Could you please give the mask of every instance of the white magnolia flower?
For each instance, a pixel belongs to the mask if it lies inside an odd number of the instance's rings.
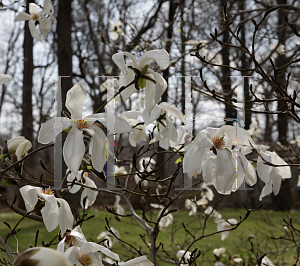
[[[137,117],[142,115],[142,113],[137,111],[126,111],[122,116],[130,125],[132,128],[132,132],[130,132],[129,137],[129,144],[130,142],[131,146],[136,147],[140,142],[141,141],[147,141],[146,129],[141,120],[136,119]]]
[[[245,130],[241,128],[226,125],[218,129],[209,127],[199,133],[193,142],[187,145],[187,151],[183,160],[183,173],[194,173],[200,169],[202,170],[204,181],[208,184],[213,183],[216,189],[220,193],[225,194],[232,189],[233,184],[236,180],[236,159],[231,150],[233,145],[244,147],[246,146],[251,147],[250,144],[255,145],[249,133]]]
[[[64,144],[63,151],[64,159],[68,167],[73,173],[77,174],[83,157],[85,153],[85,145],[83,139],[85,134],[91,137],[89,148],[89,152],[91,155],[93,168],[94,167],[97,171],[102,172],[107,159],[106,157],[107,149],[109,152],[109,143],[104,132],[98,125],[93,122],[97,121],[101,121],[102,124],[107,125],[106,119],[108,120],[115,121],[114,128],[110,128],[110,123],[108,123],[108,130],[117,133],[129,132],[132,130],[130,125],[123,119],[118,117],[111,113],[109,109],[107,109],[108,113],[100,113],[91,115],[85,118],[82,117],[83,104],[86,98],[86,92],[82,84],[78,83],[69,90],[66,97],[66,107],[71,113],[71,119],[65,118],[53,118],[47,121],[41,128],[39,134],[38,141],[43,144],[46,144],[52,141],[61,131],[71,127],[71,129]]]
[[[176,255],[177,258],[179,258],[177,259],[183,263],[180,264],[181,266],[188,265],[188,260],[190,260],[191,254],[191,252],[190,251],[180,250],[179,250]],[[183,256],[183,260],[182,258]]]
[[[222,247],[220,248],[217,249],[217,248],[213,250],[213,254],[217,257],[220,258],[220,257],[224,255],[222,254],[226,252],[226,249],[223,247]]]
[[[93,188],[97,188],[97,187],[93,180],[88,177],[88,173],[87,172],[79,171],[76,175],[68,170],[66,171],[70,172],[67,177],[67,181],[71,183],[71,185],[74,181],[74,179],[75,179],[77,183],[81,183],[85,185],[86,186]],[[81,198],[80,203],[82,208],[86,209],[90,206],[92,206],[96,199],[98,194],[98,191],[90,189],[91,188],[84,187],[84,188],[81,194]],[[69,192],[73,194],[77,192],[81,189],[81,186],[79,185],[74,184],[69,190]]]
[[[121,199],[121,196],[117,195],[115,197],[115,202],[113,208],[115,213],[116,213],[122,216],[123,214],[124,216],[125,211],[124,209],[119,203]]]
[[[186,199],[185,204],[185,208],[188,210],[190,210],[189,215],[189,216],[196,215],[197,211],[197,206],[200,206],[205,205],[209,202],[208,201],[206,198],[202,198],[197,201],[196,202],[189,199]]]
[[[142,172],[150,172],[154,169],[156,162],[153,158],[147,157],[145,157],[139,161],[139,171]],[[137,184],[141,181],[144,186],[148,186],[148,180],[142,180],[137,174],[134,176],[135,180],[136,184]]]
[[[282,179],[291,178],[291,173],[290,166],[284,167],[275,167],[264,164],[264,162],[260,156],[259,155],[257,162],[257,171],[260,178],[265,184],[260,196],[259,199],[262,200],[262,198],[269,194],[273,191],[274,195],[277,195],[279,192],[282,180]],[[260,155],[267,161],[275,165],[287,165],[287,163],[274,152],[267,151],[265,152],[260,152]]]
[[[261,130],[258,125],[256,125],[252,123],[250,124],[250,128],[247,130],[250,134],[254,140],[260,139],[261,137]]]
[[[11,77],[8,75],[4,74],[0,74],[0,85],[2,85],[8,83],[12,81],[12,77]]]
[[[217,222],[218,226],[217,224],[217,229],[218,231],[222,231],[228,229],[230,229],[230,227],[237,224],[239,222],[236,219],[232,218],[226,221],[223,219],[218,220]],[[228,238],[228,237],[230,233],[230,231],[226,231],[221,233],[221,240],[223,241]]]
[[[13,151],[16,155],[18,161],[19,160],[25,155],[27,155],[28,150],[31,149],[32,145],[32,143],[24,137],[23,136],[20,136],[16,137],[7,141],[7,152],[9,153],[13,153]]]
[[[269,49],[272,51],[273,51],[272,57],[275,59],[280,55],[282,55],[286,53],[286,48],[284,44],[279,44],[272,43],[269,45]],[[276,47],[276,51],[275,49]]]
[[[81,247],[83,244],[87,242],[87,241],[79,225],[77,227],[72,230],[67,230],[66,233],[63,234],[63,238],[59,243],[57,247],[57,250],[63,253],[64,253],[66,247],[67,250],[69,247],[76,246]]]
[[[126,262],[120,264],[120,266],[154,266],[154,264],[149,260],[148,260],[146,256],[140,256],[142,257],[135,258]]]
[[[51,266],[55,265],[64,266],[73,266],[73,263],[68,259],[61,252],[51,249],[52,248],[38,247],[33,247],[35,248],[30,248],[25,251],[17,257],[13,263],[13,266],[35,265],[36,266]]]
[[[174,219],[172,214],[170,213],[166,215],[166,214],[168,211],[169,210],[165,210],[164,216],[160,219],[159,223],[159,227],[161,228],[168,227],[171,223],[172,225],[173,219]],[[152,203],[150,203],[150,205],[151,207],[160,209],[159,214],[158,212],[158,217],[160,217],[162,212],[164,208],[164,206],[158,204]]]
[[[237,256],[239,255],[233,255],[236,256],[232,259],[233,261],[233,262],[238,264],[244,261],[243,260],[243,259],[239,257]]]
[[[120,235],[119,231],[112,227],[109,227],[110,231],[112,231],[112,233],[108,231],[104,231],[99,234],[97,238],[99,240],[103,238],[105,238],[106,239],[108,243],[107,243],[110,248],[114,245],[113,244],[119,241],[118,239],[119,237],[120,239]],[[117,236],[118,238],[116,238]]]
[[[222,215],[219,213],[214,209],[212,208],[214,207],[208,206],[204,212],[204,214],[206,214],[207,215],[215,218],[214,222],[218,223],[218,221],[222,219]]]
[[[113,21],[109,20],[109,22],[111,26],[113,29],[111,33],[111,37],[113,40],[117,40],[119,37],[120,36],[118,35],[125,36],[125,34],[122,28],[120,27],[124,24],[119,20],[117,22],[113,23]]]
[[[214,197],[214,193],[213,193],[212,189],[209,188],[206,183],[203,182],[201,185],[201,195],[202,197],[208,199],[206,200],[212,201]]]
[[[185,124],[185,118],[181,111],[177,108],[166,102],[163,102],[155,106],[151,112],[151,114],[149,117],[146,109],[143,113],[143,116],[146,126],[153,122],[155,120],[157,120],[157,125],[159,133],[148,143],[151,144],[156,142],[159,141],[160,148],[161,147],[168,150],[169,146],[173,147],[179,144],[178,141],[178,134],[173,122],[170,116],[178,119]]]
[[[24,201],[27,212],[33,211],[39,199],[45,202],[45,206],[41,210],[42,218],[48,232],[52,231],[59,225],[61,232],[63,233],[69,228],[73,228],[73,222],[74,218],[68,203],[64,199],[55,197],[53,192],[49,189],[44,190],[40,187],[36,187],[29,185],[27,185],[19,189]]]
[[[261,266],[274,266],[273,262],[266,256],[264,256],[261,263]]]
[[[28,23],[31,35],[36,39],[39,41],[42,41],[41,37],[37,30],[35,25],[37,20],[40,26],[40,29],[44,37],[46,37],[51,27],[51,21],[45,15],[49,15],[53,21],[57,21],[53,15],[54,11],[53,6],[51,2],[51,0],[45,0],[44,3],[44,9],[38,12],[40,8],[39,6],[33,3],[29,3],[29,12],[30,14],[24,12],[20,12],[16,17],[13,22],[24,21],[29,21]]]
[[[81,247],[73,246],[66,250],[65,255],[68,259],[78,266],[85,266],[89,265],[98,266],[102,266],[102,253],[111,258],[118,261],[120,260],[118,254],[114,253],[107,248],[92,242],[87,242],[83,244],[82,243]]]
[[[119,167],[116,165],[113,166],[115,167],[114,170],[116,176],[119,175],[124,175],[128,174],[128,173],[125,168],[124,166]]]
[[[169,55],[166,50],[162,49],[152,50],[145,53],[141,56],[139,63],[137,61],[135,57],[131,53],[127,52],[121,52],[113,55],[112,59],[122,72],[124,76],[120,78],[120,87],[125,86],[129,84],[134,81],[138,72],[140,73],[139,79],[136,83],[131,85],[123,91],[122,90],[121,95],[125,102],[136,90],[145,88],[145,107],[149,116],[151,111],[162,95],[167,88],[167,84],[163,77],[149,68],[150,64],[153,60],[163,69],[166,69],[169,65],[170,60]],[[124,56],[129,56],[132,61],[125,64]]]

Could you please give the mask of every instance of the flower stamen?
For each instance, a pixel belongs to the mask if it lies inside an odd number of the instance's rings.
[[[89,126],[89,122],[84,120],[85,119],[78,119],[77,122],[77,127],[80,131],[81,130],[84,128],[88,128]]]
[[[224,136],[220,137],[221,136],[214,136],[212,139],[213,144],[216,149],[223,149],[225,146],[225,141]]]
[[[92,260],[90,256],[86,254],[85,254],[81,256],[79,260],[80,263],[85,266],[90,265],[92,262]]]

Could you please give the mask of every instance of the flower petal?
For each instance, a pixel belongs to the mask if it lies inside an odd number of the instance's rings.
[[[54,195],[52,195],[42,194],[42,195],[45,200],[45,207],[43,207],[41,211],[44,223],[48,232],[50,232],[54,230],[58,225],[58,221],[59,211],[58,207],[57,200]]]
[[[98,191],[92,190],[88,188],[84,188],[82,192],[81,197],[80,204],[82,208],[86,209],[90,206],[92,206],[96,199],[98,194]],[[90,187],[97,188],[96,183],[95,185],[94,181],[89,178],[85,178],[85,185]],[[83,202],[86,197],[85,204],[84,206]]]
[[[12,77],[8,76],[10,75],[0,74],[0,85],[2,85],[8,83],[12,81]]]
[[[81,119],[82,117],[83,104],[86,98],[86,92],[81,82],[79,82],[70,89],[67,93],[66,99],[66,103],[65,104],[67,108],[71,113],[71,118],[74,119]]]
[[[71,131],[69,132],[63,147],[63,153],[64,159],[68,168],[74,173],[77,174],[78,171],[83,157],[85,153],[85,146],[83,140],[83,134],[82,136],[83,131],[79,130],[75,127],[72,127]]]
[[[43,18],[45,19],[40,20],[39,27],[41,31],[41,32],[46,39],[48,33],[51,28],[51,21],[47,18]]]
[[[270,166],[266,165],[260,156],[259,156],[257,160],[257,171],[258,175],[260,178],[264,183],[268,183],[270,182],[270,178],[272,169]],[[266,161],[271,162],[271,154],[268,153],[270,152],[260,152],[260,154]]]
[[[163,109],[167,111],[169,115],[171,115],[178,119],[182,122],[185,123],[185,118],[181,111],[177,108],[170,104],[166,102],[163,102],[158,105],[159,106]]]
[[[125,262],[126,263],[122,263],[121,266],[154,266],[154,264],[149,260],[148,260],[146,256],[140,256],[142,257],[135,258]]]
[[[162,108],[157,105],[155,105],[151,112],[151,115],[149,116],[147,111],[146,109],[142,112],[142,116],[145,124],[145,126],[147,126],[157,119],[160,116]]]
[[[32,36],[32,37],[41,42],[42,42],[42,40],[40,34],[39,34],[35,25],[35,20],[29,20],[28,25],[29,25],[29,29]]]
[[[32,14],[37,14],[37,11],[41,8],[39,6],[34,3],[30,3],[29,6],[29,12],[32,16]]]
[[[26,155],[28,150],[31,149],[32,145],[32,143],[28,140],[26,140],[24,141],[20,144],[16,150],[15,154],[16,154],[18,160],[19,160],[24,156],[22,155]]]
[[[262,201],[262,198],[271,193],[272,193],[272,183],[270,182],[268,183],[266,183],[266,184],[262,190],[261,194],[260,195],[259,200]]]
[[[90,155],[91,153],[92,163],[93,166],[98,172],[102,172],[108,156],[110,151],[109,146],[109,140],[108,142],[105,134],[102,129],[95,125],[93,125],[89,127],[91,128],[89,129],[93,129],[95,133],[94,134],[90,142],[89,151]]]
[[[141,69],[147,64],[150,65],[150,63],[154,60],[162,69],[166,69],[169,66],[170,62],[170,58],[168,52],[164,49],[158,49],[156,50],[152,50],[147,52],[142,55],[139,62],[139,67],[140,65]]]
[[[27,212],[29,212],[33,210],[38,201],[38,193],[41,194],[42,192],[42,188],[38,187],[36,187],[29,185],[27,185],[20,188],[21,197],[22,196],[24,201]]]
[[[23,12],[21,12],[15,17],[14,22],[22,21],[26,21],[31,19],[31,15],[27,13]]]
[[[107,256],[112,258],[118,261],[120,260],[119,255],[109,250],[109,249],[95,243],[91,242],[87,242],[82,245],[80,249],[80,255],[97,252],[99,251]]]
[[[56,117],[49,120],[45,123],[42,126],[39,132],[38,138],[38,142],[43,144],[47,144],[53,140],[57,135],[70,126],[70,119],[66,118],[58,117]]]
[[[71,210],[69,205],[67,201],[61,198],[56,198],[57,202],[60,204],[59,211],[59,217],[58,222],[61,232],[62,236],[66,231],[67,229],[71,229],[73,228],[73,224],[74,218]]]
[[[155,91],[155,87],[156,85],[151,81],[147,80],[146,82],[145,95],[145,107],[147,111],[148,116],[152,115],[151,114],[151,110],[154,108],[155,104],[154,99]],[[151,77],[152,78],[153,78],[152,74]]]

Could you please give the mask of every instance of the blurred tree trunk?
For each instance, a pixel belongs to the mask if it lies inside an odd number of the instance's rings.
[[[221,78],[221,85],[223,90],[223,94],[226,99],[227,104],[225,104],[225,112],[226,124],[229,125],[233,125],[233,121],[229,120],[230,121],[226,120],[228,119],[236,118],[236,109],[232,108],[230,104],[232,104],[232,100],[233,91],[231,87],[231,80],[230,78],[231,72],[230,68],[224,67],[221,68],[222,73]],[[229,40],[229,36],[230,37],[229,31],[223,19],[223,13],[224,5],[230,2],[225,0],[220,0],[220,11],[222,20],[221,24],[222,24],[224,28],[223,31],[223,35],[222,42],[226,44]],[[229,55],[230,50],[229,47],[224,47],[221,51],[222,61],[223,61],[223,65],[229,65],[230,62]]]
[[[245,109],[251,109],[252,105],[249,102],[251,98],[250,96],[249,83],[249,78],[245,77],[244,80]],[[249,67],[249,63],[245,53],[243,51],[241,54],[241,65],[242,69],[250,68]],[[245,122],[244,120],[245,125],[244,129],[248,129],[250,128],[251,120],[251,112],[249,111],[245,111]],[[247,47],[246,42],[246,25],[245,23],[241,29],[241,40]],[[245,10],[246,8],[245,0],[239,0],[239,10]],[[242,12],[241,11],[240,20],[240,21],[244,21],[245,17],[244,13]],[[249,76],[249,74],[247,71],[243,71],[241,72],[242,76]]]
[[[34,65],[33,64],[33,39],[30,32],[28,25],[28,21],[26,21],[24,25],[24,40],[23,44],[24,60],[23,80],[23,84],[22,107],[22,135],[27,139],[33,142],[33,124],[32,103],[32,92],[33,80],[32,82]],[[35,2],[31,0],[27,0],[26,5],[26,12],[29,13],[29,3]]]
[[[72,40],[71,36],[72,16],[72,0],[59,0],[58,3],[57,29],[57,45],[58,49],[57,53],[58,61],[58,70],[59,76],[63,76],[61,79],[62,105],[62,111],[68,112],[65,105],[67,91],[73,87],[72,79]],[[75,195],[67,193],[65,197],[69,204],[74,215],[74,216],[78,215],[79,202]],[[63,161],[62,174],[64,175],[67,169],[66,165]],[[67,137],[63,133],[63,138]],[[61,116],[64,117],[63,113]]]
[[[288,123],[287,116],[284,114],[278,114],[278,120],[277,124],[278,132],[278,141],[279,141],[284,145],[288,144],[287,137],[287,133]],[[285,28],[284,28],[286,24],[284,18],[283,13],[281,9],[279,9],[278,12],[277,37],[278,36],[279,45],[283,45],[285,47],[287,36]],[[281,88],[285,90],[286,82],[286,69],[284,69],[277,73],[277,76],[278,82],[281,87]],[[287,57],[286,57],[285,53],[282,54],[278,53],[278,56],[275,61],[275,66],[278,67],[285,65],[288,61]],[[284,102],[282,101],[278,101],[278,105],[277,107],[278,111],[284,111],[286,110],[286,106]],[[277,0],[278,5],[279,4],[285,5],[287,4],[287,0]]]
[[[175,14],[177,9],[179,5],[179,1],[174,0],[170,0],[169,3],[168,23],[169,23],[167,31],[167,38],[165,50],[169,53],[170,53],[171,49],[173,34],[173,28],[175,19]],[[165,177],[168,175],[167,170],[165,165],[160,168],[159,167],[158,175],[161,177]],[[158,165],[162,164],[165,160],[165,154],[163,153],[159,153],[157,157]],[[163,71],[163,77],[166,81],[168,84],[169,74],[169,68],[168,68]],[[168,100],[168,87],[162,96],[161,101],[163,102],[167,102]],[[157,152],[161,152],[165,150],[159,147]]]

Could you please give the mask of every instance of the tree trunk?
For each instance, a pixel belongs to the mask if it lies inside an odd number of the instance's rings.
[[[32,103],[32,88],[33,84],[32,80],[34,67],[33,64],[33,39],[30,32],[27,20],[24,25],[25,29],[23,47],[24,57],[23,84],[22,107],[22,135],[27,139],[33,142],[33,124]],[[31,0],[27,0],[26,5],[26,12],[29,13],[29,4],[34,2]]]

